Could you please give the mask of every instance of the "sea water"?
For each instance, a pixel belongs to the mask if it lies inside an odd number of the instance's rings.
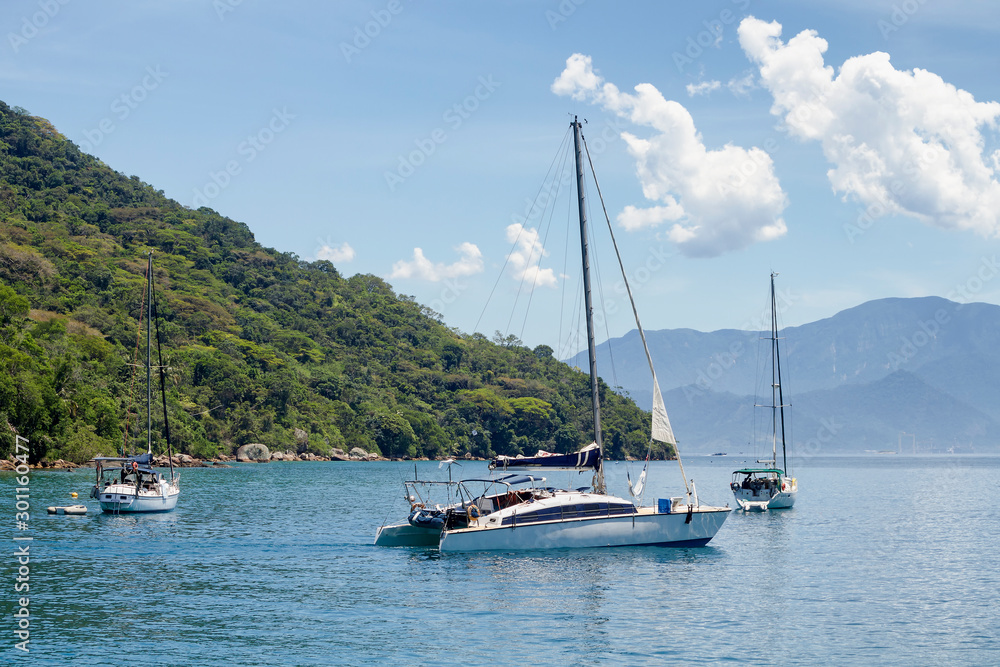
[[[181,497],[175,512],[156,515],[105,515],[88,497],[93,471],[31,471],[28,530],[15,530],[14,473],[0,473],[8,529],[2,594],[5,604],[2,664],[91,665],[496,665],[501,664],[624,665],[744,663],[755,664],[996,664],[1000,655],[1000,541],[996,511],[1000,457],[871,455],[865,457],[792,460],[800,491],[794,509],[751,514],[734,511],[711,544],[702,548],[638,548],[440,555],[435,549],[374,547],[377,526],[406,519],[402,481],[414,477],[413,462],[310,462],[255,464],[181,470]],[[728,486],[732,470],[753,462],[715,456],[684,459],[702,503],[734,505]],[[16,649],[15,589],[17,536],[30,536],[30,654]],[[646,504],[684,492],[677,463],[660,462],[650,468]],[[609,487],[625,494],[627,470],[636,479],[638,464],[607,463]],[[88,516],[49,516],[45,505],[88,504]],[[435,461],[415,464],[421,478],[448,479]],[[455,478],[487,474],[481,461],[452,468]],[[549,481],[560,486],[584,486],[590,479],[557,472]]]

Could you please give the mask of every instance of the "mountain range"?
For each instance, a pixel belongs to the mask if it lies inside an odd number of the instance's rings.
[[[1000,306],[983,303],[959,303],[938,297],[878,299],[840,312],[832,317],[779,331],[783,395],[786,411],[789,452],[800,455],[876,451],[932,452],[951,451],[1000,452]],[[666,405],[682,451],[769,454],[772,424],[770,408],[771,402],[770,332],[728,329],[705,333],[687,329],[651,331],[646,334]],[[618,387],[647,410],[653,401],[650,375],[636,330],[598,346],[598,371],[609,385]],[[585,369],[586,353],[581,353],[566,361]]]

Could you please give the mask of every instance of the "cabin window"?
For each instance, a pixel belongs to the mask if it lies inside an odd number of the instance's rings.
[[[504,517],[502,525],[514,525],[548,521],[564,520],[569,519],[632,514],[636,511],[634,505],[618,503],[614,504],[604,503],[588,503],[568,506],[547,508],[520,513],[513,516]]]

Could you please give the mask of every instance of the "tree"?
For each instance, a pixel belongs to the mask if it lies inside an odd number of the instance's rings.
[[[553,358],[554,354],[554,350],[548,345],[540,344],[533,349],[533,353],[539,360],[543,362]]]
[[[28,313],[30,306],[28,299],[18,294],[9,286],[0,284],[0,336],[5,340],[11,340],[14,333],[18,331]]]

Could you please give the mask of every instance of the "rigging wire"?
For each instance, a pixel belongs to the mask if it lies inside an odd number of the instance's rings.
[[[163,364],[161,346],[161,334],[157,309],[156,294],[152,281],[152,274],[150,277],[150,289],[153,314],[156,330],[158,368],[160,379],[164,428],[167,447],[167,451],[171,480],[173,482],[174,476],[172,450],[167,407],[166,386],[166,368]],[[150,268],[152,263],[150,254]]]
[[[513,243],[499,272],[496,280],[487,298],[483,308],[472,330],[477,331],[482,320],[489,306],[489,304],[504,274],[512,256],[519,242],[525,226],[521,224],[521,230]],[[530,217],[536,206],[549,175],[553,171],[553,166],[563,151],[571,132],[568,129],[559,147],[556,152],[536,195],[526,218]]]
[[[762,330],[753,332],[757,337],[756,356],[757,354],[754,384],[754,400],[752,414],[752,429],[751,436],[752,454],[755,462],[759,456],[761,438],[758,429],[764,426],[758,424],[757,416],[758,412],[756,408],[766,407],[757,401],[763,395],[767,355],[762,354],[765,338]],[[763,313],[770,311],[769,296],[767,303],[761,311],[761,324],[763,321]]]
[[[572,212],[572,199],[567,196],[566,226],[565,224],[566,233],[564,239],[563,269],[562,274],[563,279],[561,284],[559,324],[558,335],[556,342],[557,348],[556,353],[559,357],[564,355],[563,348],[563,328],[565,313],[565,306],[566,296],[568,292],[567,286],[569,253],[569,243],[570,235],[569,231]],[[574,302],[578,304],[579,300],[574,299]],[[568,352],[564,356],[569,357]]]
[[[786,441],[784,431],[782,432],[783,440],[783,466],[785,475],[788,476],[787,464],[784,460],[784,456],[787,456],[787,450],[788,446],[793,440],[792,434],[793,418],[793,414],[792,405],[790,401],[786,404],[782,396],[781,402],[783,408],[788,407],[788,436]],[[777,307],[777,302],[775,297],[774,315],[776,331],[775,335],[777,338],[777,332],[785,330],[781,314]],[[775,357],[778,358],[781,389],[784,389],[787,382],[787,364],[785,374],[781,374],[780,357]],[[787,360],[788,347],[786,345],[786,362]],[[782,413],[784,422],[784,409]]]
[[[653,368],[652,360],[646,343],[643,329],[641,325],[624,266],[603,197],[599,185],[586,141],[584,141],[584,147],[594,180],[595,185],[600,201],[609,232],[621,272],[625,287],[629,297],[639,334],[643,342],[645,353],[651,369]],[[690,499],[692,492],[686,476],[677,443],[675,441],[673,445],[687,493]]]
[[[127,394],[127,400],[123,432],[122,457],[129,456],[125,449],[132,450],[128,445],[129,439],[129,424],[134,402],[135,381],[138,364],[138,357],[142,331],[142,323],[143,319],[142,314],[145,309],[145,304],[146,290],[143,288],[140,303],[139,316],[137,322],[137,331],[136,344],[133,357],[132,373]],[[144,280],[148,281],[149,277],[149,270],[147,265],[144,274]]]
[[[597,278],[597,285],[603,322],[607,344],[606,345],[609,361],[612,379],[612,387],[618,387],[619,385],[617,378],[613,349],[608,322],[609,318],[606,308],[606,302],[603,291],[603,283],[600,265],[599,253],[593,253],[595,271]],[[591,229],[591,246],[597,249],[596,236],[596,224]],[[585,199],[586,200],[589,209],[589,197]]]
[[[538,227],[543,227],[545,231],[541,242],[538,246],[538,260],[533,265],[530,258],[534,253],[534,245],[531,249],[521,281],[522,285],[528,270],[533,268],[533,278],[519,335],[522,339],[526,327],[532,301],[541,271],[541,261],[545,254],[545,248],[547,244],[548,236],[552,228],[552,222],[556,208],[554,202],[558,201],[559,195],[562,190],[562,179],[553,179],[556,186],[555,192],[550,198],[553,203],[542,212],[542,219]],[[564,173],[565,163],[569,154],[567,150],[563,155],[563,169],[557,169],[555,173]],[[549,218],[544,217],[547,210]],[[510,321],[508,321],[508,332],[510,328]],[[521,287],[519,286],[518,295],[520,295]],[[516,308],[517,298],[513,307]],[[513,309],[510,317],[513,318]]]

